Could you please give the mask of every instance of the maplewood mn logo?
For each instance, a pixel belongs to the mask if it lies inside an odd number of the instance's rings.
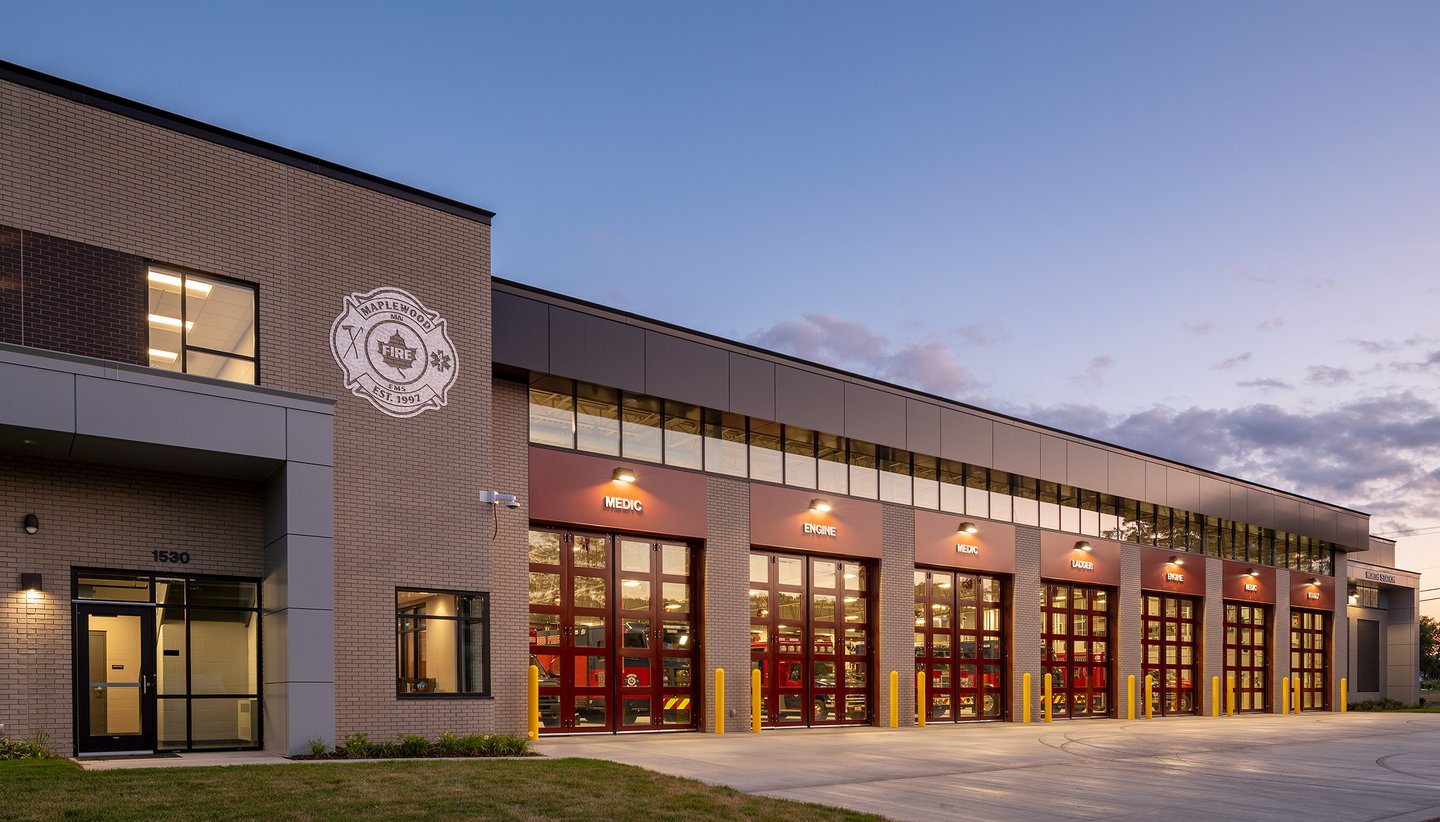
[[[345,385],[355,396],[367,398],[378,410],[395,417],[413,417],[428,409],[445,407],[448,393],[458,375],[459,361],[446,331],[446,322],[409,293],[397,288],[383,287],[364,294],[356,292],[343,299],[343,310],[331,326],[330,343],[332,354],[345,373]]]

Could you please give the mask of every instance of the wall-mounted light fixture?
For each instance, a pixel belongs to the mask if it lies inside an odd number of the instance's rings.
[[[27,513],[23,519],[23,528],[27,534],[36,534],[40,526],[39,520],[37,515],[33,513]]]
[[[1321,584],[1321,580],[1317,577],[1312,577],[1309,584],[1313,586],[1318,586]]]
[[[1092,551],[1092,545],[1087,541],[1082,540],[1075,543],[1075,549],[1085,551],[1087,552]]]
[[[41,573],[22,573],[20,576],[20,590],[26,592],[43,592],[42,577]]]
[[[636,476],[633,469],[622,467],[616,467],[612,473],[612,479],[619,482],[632,483],[636,482]]]
[[[825,513],[831,511],[832,507],[829,501],[823,498],[813,498],[810,502],[810,510],[819,513]]]
[[[1245,573],[1246,576],[1255,576],[1257,572],[1255,568],[1252,567],[1247,569]]]
[[[1184,566],[1184,560],[1177,555],[1173,555],[1168,560],[1169,564]]]
[[[977,526],[972,522],[961,522],[957,530],[958,533],[970,534],[972,535],[978,532]]]

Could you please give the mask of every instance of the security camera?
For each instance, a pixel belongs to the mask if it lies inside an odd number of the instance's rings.
[[[504,504],[507,508],[512,510],[520,508],[520,504],[516,495],[500,493],[496,491],[482,491],[480,494],[480,500],[482,503],[494,505]]]

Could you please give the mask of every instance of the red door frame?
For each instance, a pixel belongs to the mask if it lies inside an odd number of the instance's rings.
[[[1044,582],[1041,587],[1042,605],[1042,673],[1052,673],[1053,716],[1072,718],[1106,717],[1113,714],[1114,591],[1106,588],[1091,587],[1062,582]],[[1074,707],[1082,704],[1085,710],[1076,713]],[[1094,649],[1097,641],[1103,644],[1099,650]],[[1101,706],[1096,708],[1097,695]]]
[[[1269,605],[1239,601],[1225,601],[1224,606],[1224,673],[1227,684],[1230,677],[1235,678],[1235,711],[1240,712],[1266,712],[1269,704],[1271,626],[1273,609]],[[1249,664],[1244,663],[1244,655],[1249,652]],[[1222,682],[1222,689],[1229,686]]]
[[[1202,706],[1201,691],[1197,689],[1202,681],[1200,645],[1202,610],[1201,599],[1145,590],[1142,594],[1142,656],[1141,675],[1153,674],[1155,684],[1153,705],[1162,716],[1200,713]],[[1190,627],[1190,640],[1183,639],[1186,625]],[[1190,652],[1190,663],[1183,662],[1186,649]],[[1169,652],[1173,648],[1175,661],[1171,663]],[[1177,688],[1170,687],[1172,679],[1179,684]]]
[[[1005,584],[1001,577],[936,569],[917,568],[915,572],[916,596],[916,670],[926,673],[927,693],[927,722],[1003,720],[1007,713],[1005,618]],[[974,629],[964,629],[960,608],[974,608]],[[973,596],[962,598],[964,577],[972,580]],[[948,651],[936,655],[936,637],[948,640]],[[986,628],[985,614],[989,609],[995,612],[994,629]],[[968,697],[973,713],[966,716],[960,709]],[[974,652],[967,657],[963,653],[967,640]],[[950,616],[938,624],[946,607]],[[968,676],[961,666],[971,666]],[[986,599],[987,590],[993,592],[993,598]]]

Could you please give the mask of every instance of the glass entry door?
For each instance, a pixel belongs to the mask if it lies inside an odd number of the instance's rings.
[[[1269,662],[1268,639],[1268,606],[1234,602],[1226,602],[1225,607],[1224,654],[1225,676],[1234,678],[1236,710],[1240,712],[1264,712],[1268,706]]]
[[[530,663],[540,669],[540,716],[542,731],[567,733],[691,729],[698,726],[692,599],[692,547],[686,544],[632,537],[536,529],[529,533],[529,625]]]
[[[995,577],[945,571],[915,570],[915,641],[916,670],[927,674],[928,721],[959,721],[1002,718],[1005,712],[1005,677],[1001,579]]]
[[[155,611],[153,607],[138,606],[81,604],[76,607],[76,702],[79,718],[79,728],[76,736],[78,753],[117,752],[152,752],[155,747]]]
[[[1042,663],[1044,672],[1052,674],[1052,711],[1056,717],[1100,717],[1109,716],[1112,657],[1109,652],[1110,634],[1109,590],[1062,584],[1044,584],[1042,588]]]
[[[1290,614],[1291,622],[1290,640],[1291,644],[1291,677],[1301,679],[1301,710],[1328,710],[1329,655],[1327,646],[1328,626],[1327,614],[1323,612],[1297,609],[1292,609]]]
[[[1197,602],[1193,598],[1147,593],[1143,595],[1142,675],[1151,675],[1156,685],[1151,697],[1154,708],[1161,716],[1196,713],[1200,707],[1196,695],[1196,685],[1199,680],[1197,649]]]
[[[750,556],[750,623],[752,668],[761,670],[763,723],[770,726],[798,726],[868,724],[872,720],[869,585],[866,565],[827,558],[791,556],[754,552]]]

